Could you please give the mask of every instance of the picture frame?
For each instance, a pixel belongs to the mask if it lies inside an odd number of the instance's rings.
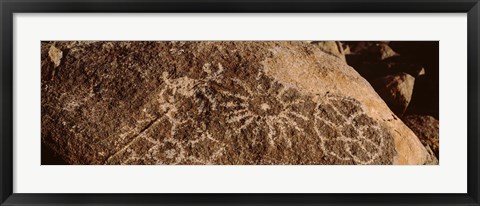
[[[103,0],[81,1],[49,0],[0,0],[0,6],[2,19],[1,26],[1,51],[0,60],[2,67],[0,97],[1,101],[0,154],[1,167],[0,183],[1,205],[226,205],[230,204],[235,205],[370,205],[374,204],[389,205],[480,205],[479,178],[479,132],[478,128],[479,86],[479,20],[480,5],[477,0],[467,0],[461,1],[449,0],[387,1],[357,0],[341,0],[337,1],[315,0],[296,1],[292,0],[259,0],[255,1],[237,0],[230,1],[210,0],[181,0],[177,1],[163,0],[148,0],[144,1],[124,0]],[[273,193],[255,194],[244,193],[240,194],[121,194],[116,193],[98,194],[47,194],[13,193],[14,170],[13,145],[14,138],[13,123],[14,94],[13,81],[13,38],[13,13],[468,13],[468,18],[468,161],[468,183],[467,194],[377,194],[367,193],[345,194],[277,194]]]

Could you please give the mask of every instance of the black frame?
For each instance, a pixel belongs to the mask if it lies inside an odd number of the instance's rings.
[[[1,20],[0,45],[1,49],[0,54],[1,70],[0,79],[0,113],[1,117],[0,132],[0,205],[126,205],[149,205],[153,204],[168,205],[222,205],[226,204],[245,205],[351,205],[355,204],[362,205],[382,204],[397,205],[480,205],[479,194],[479,130],[478,126],[479,90],[479,21],[480,6],[477,0],[386,0],[382,1],[368,0],[258,0],[145,0],[138,1],[132,0],[72,0],[0,0]],[[236,12],[241,13],[270,12],[274,13],[339,12],[407,13],[424,12],[428,13],[441,12],[468,13],[468,113],[468,189],[466,194],[25,194],[13,193],[13,113],[13,13],[66,13],[100,13],[125,12],[129,13],[162,12],[176,13],[197,12]]]

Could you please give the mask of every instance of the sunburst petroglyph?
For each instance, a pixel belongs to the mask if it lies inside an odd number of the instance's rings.
[[[385,164],[386,159],[392,159],[393,138],[375,121],[364,113],[360,103],[354,99],[337,95],[324,95],[319,102],[314,102],[310,96],[299,93],[295,86],[282,83],[264,74],[260,68],[255,75],[241,77],[223,75],[226,69],[220,64],[205,63],[202,68],[203,77],[198,79],[187,77],[172,77],[164,71],[162,78],[164,84],[158,89],[157,101],[144,110],[148,113],[149,123],[125,146],[107,159],[106,164],[278,164],[282,162],[286,164],[300,163],[305,164],[329,164],[333,162],[341,164]],[[299,142],[310,144],[308,149],[298,149]],[[195,108],[193,113],[184,108]],[[382,155],[391,157],[379,159]],[[244,162],[235,161],[242,158]]]
[[[276,142],[281,141],[286,142],[289,148],[292,144],[286,131],[286,127],[290,127],[300,133],[305,132],[300,125],[299,121],[310,121],[308,114],[303,114],[293,109],[296,106],[302,106],[306,100],[299,98],[290,98],[290,102],[286,97],[299,94],[294,90],[271,80],[262,73],[258,73],[256,79],[259,84],[255,86],[249,85],[234,77],[231,81],[242,91],[238,93],[234,93],[227,91],[220,91],[225,101],[220,105],[231,111],[225,114],[227,119],[227,123],[235,125],[235,134],[240,134],[247,131],[249,127],[254,126],[251,131],[256,135],[260,135],[259,130],[254,128],[265,126],[267,131],[266,140],[270,146],[274,147]]]

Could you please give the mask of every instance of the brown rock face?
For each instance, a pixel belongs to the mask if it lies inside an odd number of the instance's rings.
[[[375,86],[374,84],[376,90],[389,106],[394,113],[400,116],[402,116],[406,110],[411,100],[414,87],[415,79],[414,77],[404,72],[394,75],[389,75],[384,77],[377,80]]]
[[[427,147],[427,151],[432,151],[433,155],[439,160],[439,121],[432,116],[424,115],[410,115],[403,118],[403,120],[408,127],[415,133],[425,147]]]
[[[428,154],[415,135],[399,120],[392,117],[392,113],[366,81],[340,59],[327,54],[311,44],[303,42],[42,42],[42,142],[59,154],[70,164],[342,164],[423,164],[427,160]],[[48,54],[52,44],[64,53],[62,62],[56,69]]]
[[[346,61],[345,53],[343,48],[341,42],[335,41],[314,41],[311,43],[317,46],[324,52],[330,54],[339,58],[345,61]]]
[[[397,54],[388,44],[390,42],[377,42],[372,41],[368,42],[346,42],[349,46],[352,53],[356,55],[359,55],[364,56],[365,61],[366,60],[384,60],[391,57],[398,56],[398,52]]]

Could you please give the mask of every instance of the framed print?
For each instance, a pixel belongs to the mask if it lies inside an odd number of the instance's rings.
[[[478,1],[343,1],[331,2],[318,0],[308,1],[161,1],[11,1],[3,0],[0,5],[2,13],[1,52],[2,75],[1,86],[1,205],[110,205],[114,204],[155,205],[353,205],[379,204],[402,205],[479,205],[478,156]]]

